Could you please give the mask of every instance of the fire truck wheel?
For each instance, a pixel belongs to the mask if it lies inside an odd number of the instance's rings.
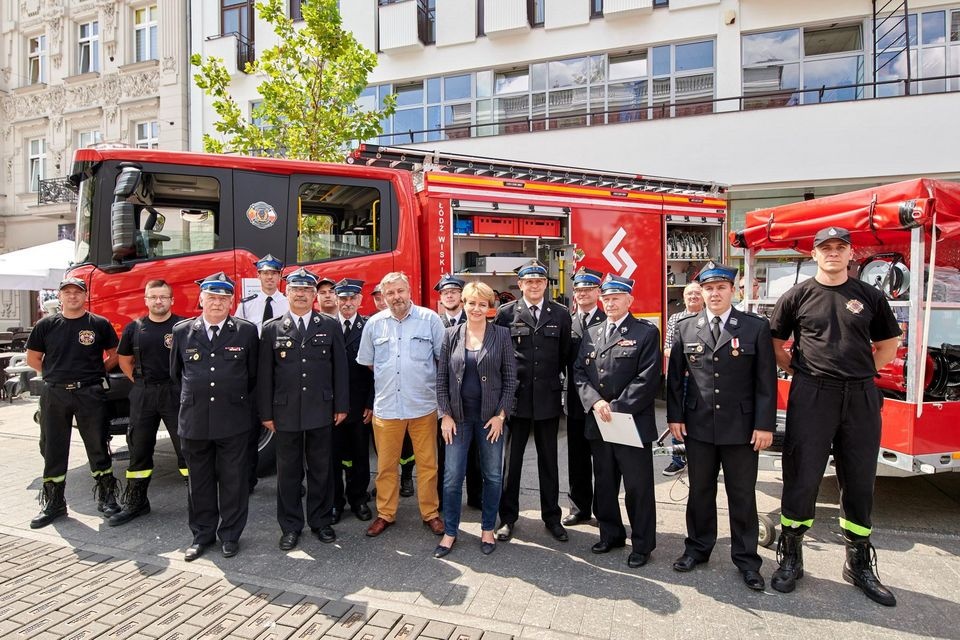
[[[777,529],[773,518],[767,514],[758,514],[758,521],[759,532],[758,539],[758,544],[765,548],[769,548],[776,542],[777,536]]]
[[[261,478],[274,474],[276,471],[276,459],[274,433],[262,427],[258,443],[258,453],[257,476]]]

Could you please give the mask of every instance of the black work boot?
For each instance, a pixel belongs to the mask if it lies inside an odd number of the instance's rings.
[[[97,501],[97,510],[103,514],[108,518],[120,512],[121,508],[117,502],[117,496],[120,490],[120,484],[111,471],[95,477],[94,493]]]
[[[882,584],[875,571],[877,561],[876,550],[867,538],[856,540],[850,540],[845,537],[846,553],[846,559],[842,574],[845,580],[862,590],[867,597],[882,605],[891,607],[896,605],[896,599],[893,593]]]
[[[784,527],[781,532],[777,547],[777,556],[779,567],[772,575],[771,586],[776,590],[783,593],[789,593],[795,590],[797,580],[803,577],[804,573],[803,569],[802,544],[803,533]]]
[[[413,473],[413,463],[409,463],[401,465],[401,473],[399,495],[403,497],[408,497],[413,496],[415,492],[414,488]]]
[[[147,515],[150,511],[150,504],[147,497],[147,489],[150,482],[150,477],[144,478],[129,478],[127,482],[127,486],[122,500],[123,504],[122,510],[109,518],[108,523],[111,526],[117,526],[125,524],[131,520],[142,515]]]
[[[38,498],[41,507],[41,511],[30,521],[30,529],[36,529],[44,527],[48,525],[58,518],[67,515],[67,511],[65,499],[65,482],[61,482],[45,481],[42,486]]]

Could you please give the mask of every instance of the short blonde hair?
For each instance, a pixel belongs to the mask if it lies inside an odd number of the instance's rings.
[[[493,289],[485,283],[478,281],[471,281],[465,285],[461,296],[464,301],[470,298],[476,298],[487,301],[490,306],[493,307],[496,299]]]
[[[382,289],[387,287],[387,285],[396,282],[401,281],[406,285],[409,290],[410,286],[410,283],[408,278],[404,272],[400,271],[401,272],[390,272],[385,275],[380,282],[380,286]]]

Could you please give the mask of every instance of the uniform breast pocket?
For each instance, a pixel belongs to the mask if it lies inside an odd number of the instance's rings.
[[[548,325],[543,328],[543,336],[550,338],[560,338],[560,327],[557,325]]]
[[[410,342],[410,353],[411,359],[418,361],[426,361],[433,357],[433,349],[431,337],[426,336],[414,336]]]
[[[531,331],[530,327],[524,324],[514,325],[510,327],[511,337],[515,342],[519,344],[522,339],[531,335]]]
[[[617,358],[631,358],[635,359],[638,355],[638,351],[634,346],[629,348],[615,348],[614,357]]]
[[[235,350],[225,350],[223,356],[224,360],[228,362],[232,362],[236,361],[241,362],[246,361],[247,357],[246,349],[241,349]]]
[[[332,336],[328,335],[315,335],[310,341],[311,350],[314,356],[320,359],[330,359],[332,356]]]
[[[754,356],[756,353],[756,343],[745,343],[741,342],[738,349],[739,353],[744,356]],[[733,351],[735,349],[731,349],[731,356]]]
[[[687,345],[684,345],[684,358],[688,367],[694,369],[698,369],[703,367],[703,349],[702,345],[696,344],[691,344]]]

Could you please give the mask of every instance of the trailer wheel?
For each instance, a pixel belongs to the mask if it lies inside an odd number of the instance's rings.
[[[773,518],[767,514],[758,514],[758,525],[759,529],[758,544],[766,549],[770,547],[777,541],[777,530]]]
[[[274,433],[263,427],[261,427],[258,445],[257,478],[262,478],[276,473],[276,458]]]

